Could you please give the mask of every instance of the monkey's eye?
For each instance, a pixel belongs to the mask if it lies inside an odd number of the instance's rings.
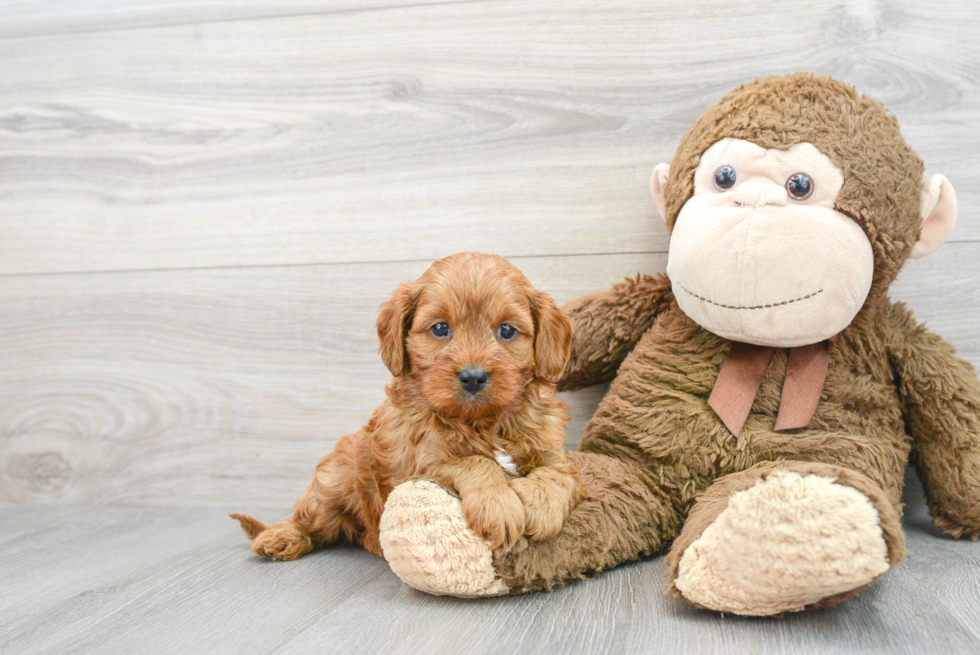
[[[517,329],[509,324],[504,323],[499,326],[497,333],[498,337],[505,341],[510,341],[515,337],[517,333]]]
[[[714,176],[714,181],[716,188],[723,191],[731,189],[735,185],[737,177],[735,170],[731,165],[723,165],[716,170]]]
[[[430,328],[430,332],[434,337],[442,339],[447,338],[450,334],[450,329],[448,324],[444,322],[441,322],[434,325]]]
[[[794,174],[787,179],[786,184],[786,190],[795,200],[804,200],[812,194],[814,189],[814,184],[812,178],[805,173],[800,172]]]

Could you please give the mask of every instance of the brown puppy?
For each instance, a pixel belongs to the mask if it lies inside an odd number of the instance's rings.
[[[586,496],[564,454],[567,407],[556,396],[556,386],[570,355],[571,329],[569,321],[550,296],[533,288],[521,272],[500,256],[462,252],[434,263],[417,281],[400,285],[391,299],[382,305],[377,324],[382,359],[395,377],[386,388],[387,399],[359,432],[339,438],[333,453],[324,457],[292,517],[269,526],[245,515],[233,514],[253,541],[252,551],[275,559],[293,560],[321,546],[358,543],[374,554],[384,556],[379,542],[379,522],[389,491],[412,476],[432,479],[460,497],[468,524],[493,546],[511,547],[523,534],[536,541],[556,536],[569,512]]]

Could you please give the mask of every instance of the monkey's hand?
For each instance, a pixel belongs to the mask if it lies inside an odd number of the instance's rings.
[[[951,345],[915,322],[905,307],[893,307],[895,342],[889,352],[899,380],[899,390],[905,406],[906,424],[913,439],[914,463],[925,490],[929,512],[938,528],[950,537],[977,539],[980,534],[980,384],[970,364],[956,356]]]
[[[607,291],[583,296],[566,304],[563,308],[571,320],[573,334],[570,360],[559,383],[559,390],[569,390],[598,384],[612,379],[621,363],[653,323],[657,316],[669,306],[673,299],[670,282],[664,274],[643,275],[623,280]]]

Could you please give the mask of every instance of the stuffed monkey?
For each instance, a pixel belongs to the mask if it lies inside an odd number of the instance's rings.
[[[493,552],[467,529],[456,500],[429,481],[411,481],[392,492],[382,522],[382,545],[393,570],[409,584],[431,593],[474,596],[541,590],[670,548],[668,590],[696,606],[743,615],[769,615],[834,604],[863,590],[904,558],[904,539],[900,523],[903,473],[910,458],[920,475],[935,524],[949,537],[976,539],[980,531],[980,385],[969,364],[955,356],[951,346],[916,322],[904,304],[891,302],[886,293],[906,259],[926,255],[942,244],[955,221],[956,201],[951,184],[939,174],[923,181],[924,166],[900,135],[898,123],[880,103],[831,78],[799,74],[763,79],[736,89],[700,117],[681,142],[672,165],[655,168],[652,192],[671,234],[666,275],[640,276],[566,305],[574,330],[572,357],[561,384],[566,390],[613,380],[571,460],[590,496],[571,513],[558,537]]]

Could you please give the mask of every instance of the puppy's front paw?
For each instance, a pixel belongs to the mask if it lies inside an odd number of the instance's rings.
[[[497,485],[465,494],[463,494],[462,505],[464,515],[470,528],[480,536],[490,542],[492,550],[502,545],[507,549],[511,549],[524,533],[526,519],[524,505],[514,491],[508,485]]]
[[[515,478],[508,483],[522,501],[525,510],[526,520],[524,532],[532,541],[545,540],[555,536],[560,532],[567,513],[561,502],[556,502],[535,481],[524,478]]]
[[[288,561],[297,559],[313,550],[313,542],[310,534],[292,521],[285,521],[271,526],[256,536],[252,544],[252,551],[258,554],[275,560]]]
[[[542,541],[558,536],[568,515],[574,507],[586,497],[586,492],[572,476],[562,475],[540,468],[532,477],[512,479],[509,484],[524,504],[526,516],[525,534],[533,541]]]

